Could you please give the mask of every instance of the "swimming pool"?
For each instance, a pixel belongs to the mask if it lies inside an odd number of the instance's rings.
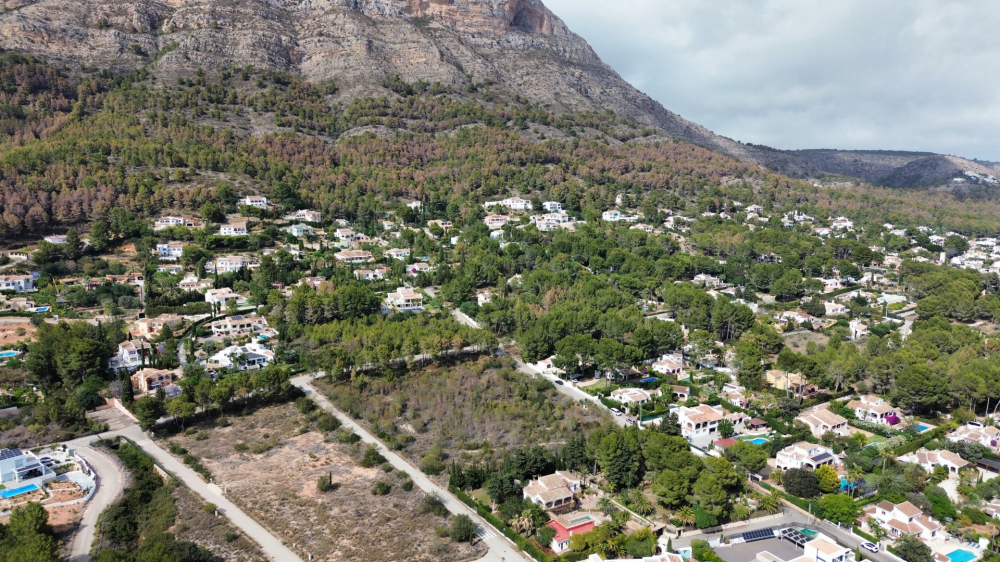
[[[0,359],[7,358],[15,357],[20,354],[19,353],[18,351],[14,350],[8,350],[4,351],[0,351]]]
[[[807,537],[812,538],[816,537],[819,533],[818,531],[805,528],[800,528],[799,530],[803,535]]]
[[[38,489],[38,485],[34,484],[29,485],[9,490],[0,490],[0,498],[7,499],[15,496],[33,491]]]
[[[758,445],[763,445],[767,443],[768,441],[767,439],[760,437],[758,437],[751,440],[747,440],[746,442],[751,444]]]
[[[951,552],[946,555],[952,562],[969,562],[977,558],[976,554],[966,550],[962,549],[958,549]]]
[[[933,428],[934,427],[923,423],[918,423],[917,426],[918,431],[921,433]]]

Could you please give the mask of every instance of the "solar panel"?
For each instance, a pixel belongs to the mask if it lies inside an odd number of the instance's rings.
[[[829,453],[823,452],[825,453],[823,453],[812,458],[812,460],[817,462],[822,461],[828,459],[832,457],[833,456]]]
[[[19,449],[15,448],[13,449],[0,449],[0,460],[5,460],[18,457],[23,454]]]
[[[774,537],[774,532],[772,528],[767,528],[758,530],[750,531],[743,533],[742,536],[745,542],[751,542],[768,539]]]

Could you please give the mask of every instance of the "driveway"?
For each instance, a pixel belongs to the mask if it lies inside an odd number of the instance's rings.
[[[320,407],[336,416],[344,426],[359,435],[363,442],[375,445],[392,466],[407,473],[417,487],[427,493],[438,495],[451,514],[465,514],[478,524],[477,534],[490,550],[479,562],[532,562],[529,558],[522,555],[513,544],[497,530],[483,520],[471,509],[446,490],[432,481],[418,469],[387,447],[378,439],[335,407],[326,397],[316,391],[310,382],[316,375],[302,375],[291,379],[292,384],[300,388],[316,402]]]

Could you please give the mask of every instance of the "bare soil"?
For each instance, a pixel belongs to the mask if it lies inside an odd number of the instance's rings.
[[[214,482],[223,488],[228,497],[300,553],[312,554],[314,560],[373,562],[408,561],[464,561],[480,557],[486,550],[483,545],[460,544],[436,536],[435,527],[448,525],[448,520],[428,513],[419,513],[418,506],[424,495],[417,489],[406,493],[401,486],[408,478],[376,467],[365,470],[356,463],[364,452],[361,446],[338,443],[312,428],[316,413],[308,417],[300,414],[291,403],[261,409],[247,416],[231,418],[228,428],[206,423],[194,429],[207,432],[208,439],[197,440],[196,435],[180,435],[171,439],[198,457],[212,473]],[[325,473],[330,473],[337,489],[324,493],[317,491],[317,479]],[[390,494],[376,497],[370,492],[377,481],[384,481],[391,485]],[[266,450],[258,454],[234,451],[238,442]]]
[[[36,329],[26,318],[22,321],[12,318],[0,319],[0,345],[13,344],[28,340],[34,337]],[[18,329],[24,329],[24,335],[18,335]]]
[[[800,331],[784,337],[786,345],[794,351],[798,353],[805,353],[807,344],[810,340],[821,346],[825,346],[829,342],[829,337],[822,333],[809,331]]]
[[[217,517],[212,513],[205,511],[202,500],[183,487],[177,486],[172,493],[179,512],[174,525],[170,530],[179,539],[193,542],[207,549],[220,558],[229,562],[252,562],[266,560],[266,557],[253,541],[240,534],[239,529],[234,526],[224,517]]]

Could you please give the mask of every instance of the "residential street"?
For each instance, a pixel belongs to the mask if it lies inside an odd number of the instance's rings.
[[[205,483],[201,476],[162,449],[135,424],[120,430],[101,433],[99,437],[108,438],[122,434],[136,443],[148,454],[179,479],[193,492],[200,496],[206,502],[215,504],[224,515],[249,538],[257,543],[273,562],[301,562],[302,559],[265,528],[226,499],[217,485]],[[98,515],[117,498],[123,488],[124,476],[115,462],[105,454],[89,447],[89,442],[95,440],[98,436],[89,436],[68,443],[70,447],[79,452],[99,473],[99,489],[85,510],[81,524],[73,539],[70,562],[88,562],[90,549],[94,539]]]
[[[101,513],[118,498],[123,488],[125,476],[118,464],[107,453],[91,448],[88,443],[98,438],[94,436],[87,436],[67,443],[68,447],[84,458],[97,474],[97,491],[87,504],[80,523],[72,539],[69,562],[88,562],[90,558],[90,550],[95,538],[98,519]]]
[[[383,456],[397,469],[405,471],[412,479],[416,486],[425,492],[437,494],[452,514],[465,514],[472,518],[479,526],[477,534],[490,550],[479,562],[530,562],[530,559],[521,554],[513,544],[489,524],[483,520],[471,509],[446,490],[429,479],[417,468],[389,449],[378,439],[339,410],[324,396],[316,391],[309,382],[317,375],[301,375],[292,379],[292,383],[314,399],[320,407],[334,414],[342,423],[347,428],[359,435],[365,443],[375,444]]]

